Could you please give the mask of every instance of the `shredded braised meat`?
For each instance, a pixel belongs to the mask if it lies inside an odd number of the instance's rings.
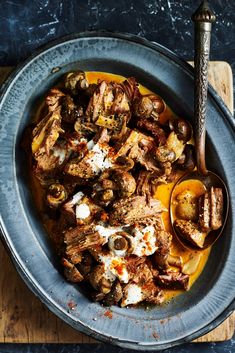
[[[31,155],[34,175],[38,180],[45,194],[44,205],[48,217],[56,221],[52,231],[60,255],[65,277],[72,282],[86,282],[92,289],[92,297],[106,305],[129,306],[143,301],[160,305],[164,300],[165,288],[187,290],[189,286],[189,275],[182,272],[182,258],[171,254],[172,235],[166,231],[162,219],[162,213],[168,211],[160,201],[154,197],[156,186],[173,181],[177,170],[191,170],[195,167],[193,146],[190,142],[192,134],[190,123],[182,119],[169,120],[162,122],[161,117],[166,108],[166,104],[159,95],[152,94],[142,95],[135,78],[129,78],[122,83],[101,81],[96,84],[90,84],[84,71],[80,71],[67,73],[60,87],[50,89],[45,99],[45,113],[31,131]],[[216,189],[200,198],[200,204],[204,204],[204,211],[200,213],[200,222],[204,228],[220,226],[221,210],[215,203],[213,196],[220,192]],[[199,231],[193,222],[184,224],[185,220],[178,222],[177,226],[182,228],[187,238],[187,228],[192,230],[195,240]],[[212,204],[218,215],[217,219],[207,214],[206,204],[209,196]]]

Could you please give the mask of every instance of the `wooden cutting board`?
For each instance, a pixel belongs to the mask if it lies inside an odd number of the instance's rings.
[[[13,343],[96,343],[92,339],[76,331],[63,322],[48,310],[29,290],[19,276],[11,262],[2,244],[0,242],[0,339],[0,343],[4,342]],[[228,107],[233,113],[233,93],[232,72],[230,66],[225,62],[211,62],[209,69],[209,79],[211,83],[223,99]],[[229,339],[233,336],[235,327],[235,312],[222,324],[214,330],[206,335],[196,340],[196,342],[223,341]],[[12,69],[12,68],[11,67],[0,68],[0,85]]]

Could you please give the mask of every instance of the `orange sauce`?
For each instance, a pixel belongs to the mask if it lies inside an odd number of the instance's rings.
[[[98,80],[114,81],[119,83],[125,80],[126,78],[122,76],[114,74],[102,72],[86,72],[86,77],[90,83],[97,83]],[[43,205],[44,201],[44,195],[45,193],[37,179],[36,179],[31,172],[31,186],[36,205],[40,213],[42,213],[44,209]],[[171,193],[174,186],[174,183],[159,185],[156,190],[154,197],[160,200],[165,207],[169,210]],[[181,245],[173,235],[173,240],[171,250],[171,254],[177,256],[181,256],[184,263],[188,260],[193,251],[188,250]],[[190,276],[190,288],[200,275],[206,263],[210,253],[210,248],[204,250],[200,250],[201,256],[200,262],[196,272]],[[190,190],[195,192],[196,196],[200,196],[204,191],[203,187],[197,183],[192,182],[192,180],[180,184],[175,191],[175,197],[181,192],[190,186]],[[160,121],[163,122],[177,117],[167,105],[164,113],[160,115]],[[166,231],[174,234],[171,226],[169,213],[168,211],[163,213],[162,217]],[[184,291],[179,290],[166,290],[165,302],[169,300]],[[49,235],[50,235],[52,227],[55,221],[51,220],[44,220],[44,225]],[[41,113],[43,110],[43,104],[41,104],[33,120],[38,121],[41,117]],[[139,84],[139,89],[142,94],[147,94],[154,93],[147,88]],[[179,173],[179,177],[183,174]]]
[[[177,256],[181,256],[184,263],[188,261],[190,254],[200,252],[201,256],[199,264],[196,272],[190,276],[190,282],[189,280],[190,288],[200,275],[206,263],[210,253],[210,248],[203,250],[195,251],[184,248],[178,241],[174,236],[171,250],[171,254]],[[179,184],[176,188],[174,194],[172,198],[173,208],[173,215],[174,219],[175,211],[175,207],[174,202],[176,199],[177,195],[187,189],[193,191],[196,197],[198,197],[205,192],[205,187],[200,181],[196,180],[188,180]],[[170,183],[168,184],[164,184],[157,187],[155,195],[155,198],[159,199],[168,210],[170,206],[171,193],[175,183]],[[169,233],[174,234],[172,228],[170,220],[170,216],[169,212],[164,212],[162,217],[166,231],[171,232]],[[166,293],[166,300],[169,300],[173,297],[183,292],[179,290],[168,290]]]

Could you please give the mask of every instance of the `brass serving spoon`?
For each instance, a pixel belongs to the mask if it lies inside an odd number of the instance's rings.
[[[227,219],[229,204],[229,199],[227,187],[221,178],[213,172],[207,170],[205,159],[205,135],[206,131],[205,126],[208,80],[208,66],[210,47],[211,28],[212,24],[215,20],[215,16],[209,7],[207,1],[203,1],[195,13],[193,14],[192,19],[194,21],[195,31],[195,48],[194,65],[195,69],[194,88],[194,115],[196,124],[195,127],[195,138],[196,156],[197,170],[183,176],[176,184],[172,190],[170,204],[170,215],[172,227],[177,237],[181,244],[190,249],[202,250],[210,246],[218,239],[222,232]],[[223,225],[217,230],[213,230],[207,235],[202,249],[184,239],[180,233],[174,226],[174,222],[172,206],[173,197],[175,189],[179,184],[188,179],[200,180],[206,187],[206,188],[215,187],[221,188],[223,193]]]

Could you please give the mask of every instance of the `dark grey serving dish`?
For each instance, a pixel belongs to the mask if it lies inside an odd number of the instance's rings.
[[[0,104],[0,205],[2,238],[17,269],[29,287],[51,311],[76,329],[98,339],[124,347],[142,350],[160,350],[189,341],[211,330],[223,321],[234,310],[235,284],[235,232],[234,228],[235,212],[235,126],[231,115],[213,89],[209,89],[207,119],[207,164],[210,170],[214,170],[223,177],[228,186],[231,204],[229,216],[223,235],[213,248],[207,264],[201,276],[189,292],[179,296],[169,304],[161,307],[156,307],[147,312],[144,308],[124,308],[112,307],[113,316],[112,320],[103,314],[108,310],[97,303],[91,302],[79,287],[66,282],[59,271],[56,257],[38,216],[30,193],[24,153],[19,144],[22,133],[32,117],[38,100],[58,79],[65,72],[78,68],[94,71],[103,71],[136,77],[139,82],[161,95],[172,109],[182,117],[190,119],[193,125],[193,69],[166,48],[138,37],[125,34],[96,33],[92,32],[69,36],[40,49],[11,75],[3,88]],[[74,310],[70,310],[68,304],[71,300],[78,304]],[[60,67],[59,71],[53,70]]]

